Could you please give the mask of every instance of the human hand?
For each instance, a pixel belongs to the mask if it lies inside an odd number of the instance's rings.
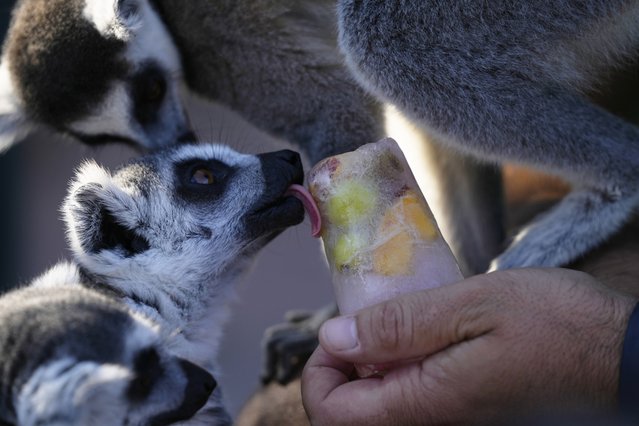
[[[564,269],[519,269],[480,275],[445,287],[404,295],[351,315],[327,321],[320,331],[320,345],[307,364],[302,379],[302,393],[306,411],[313,425],[442,424],[490,423],[499,417],[514,413],[523,414],[536,409],[573,407],[586,404],[592,407],[611,407],[616,401],[619,364],[626,325],[635,302],[632,298],[608,290],[589,275]],[[353,364],[381,364],[416,358],[423,360],[392,369],[382,378],[369,378],[350,381],[354,370]]]

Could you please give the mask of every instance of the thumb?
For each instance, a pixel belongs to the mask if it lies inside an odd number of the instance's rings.
[[[322,348],[333,356],[352,363],[377,364],[419,358],[435,353],[449,346],[485,334],[493,329],[494,298],[490,295],[497,290],[494,285],[488,285],[485,276],[477,276],[458,283],[434,289],[405,294],[390,300],[361,310],[351,315],[334,318],[326,321],[320,329],[319,338]]]

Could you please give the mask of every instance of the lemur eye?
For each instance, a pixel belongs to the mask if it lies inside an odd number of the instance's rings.
[[[193,183],[203,185],[211,185],[215,183],[215,179],[213,175],[212,171],[206,168],[197,168],[193,173],[190,180],[192,184]]]
[[[152,103],[157,103],[161,102],[164,97],[166,90],[166,82],[161,75],[151,75],[147,81],[145,87],[143,96],[147,102]]]
[[[216,159],[209,159],[193,158],[176,164],[175,168],[176,188],[179,195],[190,202],[199,202],[210,203],[225,193],[234,173],[234,168]]]
[[[135,119],[144,126],[150,124],[157,123],[160,119],[160,115],[159,111],[167,95],[168,88],[171,81],[168,79],[167,72],[162,69],[159,65],[152,63],[148,63],[132,76],[130,83],[131,93],[133,100],[133,111]]]

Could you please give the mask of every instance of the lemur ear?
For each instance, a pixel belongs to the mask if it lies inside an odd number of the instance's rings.
[[[126,41],[141,25],[140,11],[147,0],[86,0],[84,12],[85,17],[91,21],[99,32],[106,37],[115,37]]]
[[[137,207],[129,194],[114,185],[108,172],[93,162],[89,162],[81,166],[65,200],[63,207],[64,218],[67,226],[68,237],[73,251],[78,255],[95,254],[105,250],[112,251],[124,257],[130,257],[148,250],[150,246],[148,240],[134,230],[134,224],[138,223],[138,217]]]
[[[13,85],[10,78],[8,68],[5,61],[0,62],[0,153],[5,151],[14,144],[25,138],[31,130],[31,126],[24,113],[18,104]]]

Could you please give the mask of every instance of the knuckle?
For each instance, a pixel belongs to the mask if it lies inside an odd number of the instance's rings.
[[[389,301],[384,304],[379,312],[379,315],[375,316],[373,322],[371,329],[374,343],[379,349],[387,351],[394,351],[400,349],[406,337],[412,338],[412,323],[408,310],[403,303],[396,301]]]

